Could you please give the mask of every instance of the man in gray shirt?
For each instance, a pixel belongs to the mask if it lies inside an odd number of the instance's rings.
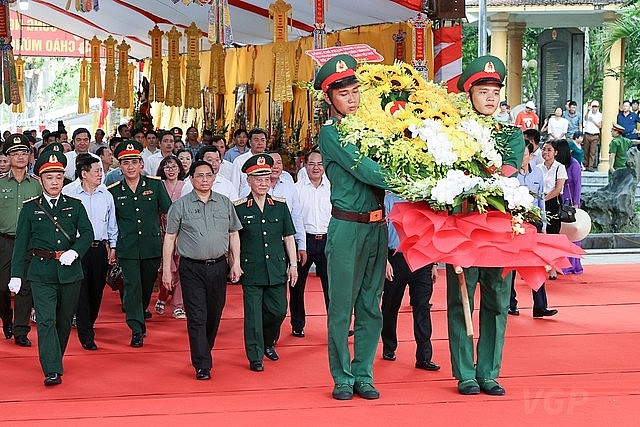
[[[230,265],[230,280],[237,283],[242,273],[240,266],[240,242],[238,230],[242,227],[233,205],[229,199],[211,190],[214,174],[212,166],[204,161],[197,161],[190,167],[190,177],[194,190],[173,203],[168,213],[166,233],[163,248],[163,286],[170,290],[172,285],[170,270],[171,259],[177,240],[177,251],[180,256],[179,272],[186,314],[192,364],[196,371],[196,380],[207,380],[211,378],[212,360],[211,353],[215,340],[226,298],[226,276]],[[229,252],[229,259],[227,264],[227,252]]]

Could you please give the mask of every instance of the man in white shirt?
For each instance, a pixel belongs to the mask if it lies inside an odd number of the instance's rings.
[[[304,338],[305,317],[304,293],[307,277],[312,264],[316,265],[316,274],[320,279],[324,297],[325,306],[328,310],[329,302],[327,268],[327,261],[325,253],[328,226],[331,215],[330,184],[324,172],[321,153],[317,150],[313,150],[305,155],[305,167],[307,174],[294,185],[299,197],[306,238],[306,245],[307,259],[305,263],[300,263],[298,279],[294,286],[290,286],[290,314],[293,337]]]
[[[220,155],[222,160],[220,166],[220,171],[219,173],[230,181],[232,177],[233,173],[233,163],[225,159],[226,147],[226,139],[222,136],[218,135],[212,137],[212,145],[218,148]]]
[[[143,151],[142,151],[141,155],[144,161],[148,160],[147,159],[158,151],[158,136],[155,130],[150,130],[146,132],[145,136],[147,144]]]
[[[90,152],[95,154],[100,147],[108,147],[108,145],[104,139],[105,134],[104,130],[98,128],[95,132],[95,140],[91,142],[89,149],[89,153]]]
[[[212,191],[225,196],[232,201],[238,200],[238,192],[231,182],[219,174],[221,160],[220,159],[220,154],[215,146],[204,146],[198,153],[198,157],[194,161],[203,160],[210,164],[213,168],[214,174],[214,182],[212,187]],[[181,197],[189,193],[193,190],[193,186],[190,180],[185,180],[181,193]]]
[[[231,181],[237,191],[241,191],[243,187],[247,187],[246,174],[241,171],[242,167],[247,160],[254,155],[262,153],[266,150],[267,140],[267,133],[262,129],[256,128],[249,131],[249,139],[250,149],[235,158],[233,162],[233,172]]]
[[[67,165],[63,176],[71,181],[76,180],[76,159],[79,154],[89,152],[89,147],[91,139],[91,133],[85,128],[77,128],[72,135],[72,141],[75,149],[64,154],[67,159]],[[102,164],[99,157],[92,153],[88,153],[92,156],[98,159],[103,179],[104,179],[104,172],[102,168]]]
[[[158,168],[162,160],[166,157],[173,154],[174,142],[174,138],[172,132],[166,131],[159,135],[160,139],[159,148],[155,153],[147,157],[144,161],[144,171],[146,175],[157,176]]]
[[[597,158],[598,148],[600,144],[600,135],[602,124],[602,114],[599,110],[599,103],[597,100],[593,100],[590,105],[590,110],[585,113],[584,120],[584,140],[583,144],[584,156],[584,168],[594,170],[597,164]]]

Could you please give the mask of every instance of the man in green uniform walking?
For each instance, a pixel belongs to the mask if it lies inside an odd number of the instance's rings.
[[[126,323],[132,331],[131,347],[139,348],[143,346],[143,339],[146,329],[144,313],[149,304],[161,259],[162,243],[160,230],[159,213],[167,213],[172,201],[159,178],[142,175],[143,161],[141,157],[142,146],[138,141],[126,140],[117,146],[114,153],[125,178],[113,184],[108,188],[114,198],[116,209],[116,219],[119,231],[116,247],[116,255],[122,268],[124,288],[123,305],[126,315]]]
[[[356,112],[360,101],[359,85],[354,73],[357,64],[355,59],[348,55],[338,55],[323,64],[316,77],[314,87],[323,90],[325,101],[329,104],[331,118],[320,130],[319,145],[326,174],[331,184],[332,217],[329,224],[325,252],[327,256],[329,289],[328,332],[328,348],[330,369],[334,381],[333,398],[340,400],[351,399],[354,392],[366,399],[378,399],[379,393],[373,385],[373,363],[382,327],[382,315],[380,309],[380,301],[383,288],[387,253],[387,231],[384,212],[384,190],[389,188],[384,181],[384,171],[373,160],[358,153],[355,145],[342,142],[336,126],[340,119]],[[348,335],[352,312],[355,316],[354,356],[352,360],[348,345]]]
[[[10,276],[12,259],[10,255],[13,251],[16,237],[16,228],[19,214],[23,207],[23,202],[42,193],[42,186],[36,177],[27,172],[30,152],[29,140],[22,134],[13,134],[8,137],[3,146],[3,153],[8,157],[10,169],[0,180],[0,253],[4,255],[0,260],[0,318],[2,319],[4,336],[7,340],[14,336],[15,344],[24,347],[32,346],[27,336],[30,331],[29,319],[33,302],[31,288],[29,281],[23,282],[20,291],[14,297],[15,316],[11,308],[11,293],[7,286]],[[24,261],[25,269],[22,275],[26,272],[31,256],[28,252]]]
[[[244,337],[246,354],[250,363],[250,370],[258,372],[263,371],[263,355],[274,361],[280,359],[274,347],[282,323],[286,315],[287,305],[287,285],[295,285],[297,278],[297,255],[294,237],[295,229],[289,210],[284,199],[273,197],[267,193],[271,184],[271,167],[274,163],[270,155],[258,154],[249,158],[242,167],[242,172],[247,174],[247,182],[252,190],[248,196],[234,202],[237,215],[242,225],[240,232],[240,257],[241,261],[244,310]]]
[[[449,342],[453,374],[458,380],[458,392],[464,395],[478,394],[481,390],[490,395],[505,395],[505,390],[496,380],[500,370],[509,303],[511,275],[503,277],[503,268],[470,267],[463,270],[469,297],[470,308],[473,312],[474,295],[478,282],[481,288],[480,311],[480,332],[477,347],[477,360],[474,364],[473,338],[467,336],[465,326],[460,285],[453,266],[447,264],[447,311]],[[491,117],[500,103],[500,91],[506,71],[504,64],[499,58],[486,55],[472,61],[463,72],[458,83],[458,89],[467,92],[474,109],[480,114]],[[521,164],[524,150],[524,141],[522,133],[518,128],[503,124],[499,130],[494,130],[493,135],[503,160],[503,174],[509,176],[518,171]]]
[[[16,239],[13,255],[9,288],[16,293],[20,290],[24,277],[24,261],[29,249],[33,255],[26,277],[31,283],[34,303],[37,313],[38,348],[40,361],[45,378],[44,386],[60,385],[63,372],[62,360],[68,341],[74,312],[77,306],[83,272],[80,259],[88,249],[94,237],[93,230],[85,209],[80,200],[61,194],[66,163],[66,157],[59,151],[50,151],[39,157],[34,169],[41,178],[44,193],[25,202],[18,219]]]

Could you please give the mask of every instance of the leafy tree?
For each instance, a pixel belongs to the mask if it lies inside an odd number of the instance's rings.
[[[625,97],[636,98],[640,97],[640,57],[637,53],[638,46],[640,46],[640,5],[635,1],[629,1],[626,5],[620,12],[620,17],[616,21],[605,26],[604,47],[604,51],[605,55],[602,56],[602,62],[609,58],[611,49],[615,42],[621,40],[624,42],[625,55],[625,61],[623,65],[620,69],[612,70],[615,76],[623,79]]]

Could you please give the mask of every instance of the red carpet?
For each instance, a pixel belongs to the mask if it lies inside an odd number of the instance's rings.
[[[434,361],[443,367],[437,373],[415,370],[411,313],[407,298],[400,312],[398,361],[392,363],[377,358],[374,371],[381,398],[374,402],[357,398],[343,403],[331,399],[332,382],[328,369],[326,346],[326,320],[319,281],[313,277],[307,292],[308,319],[305,339],[290,337],[290,326],[286,318],[277,348],[281,358],[277,363],[266,360],[263,374],[249,371],[243,345],[241,288],[231,285],[214,353],[214,368],[211,381],[197,382],[190,364],[185,322],[171,318],[170,310],[148,322],[148,336],[142,349],[129,348],[130,334],[119,307],[118,295],[107,289],[96,331],[97,352],[83,351],[73,331],[65,358],[64,384],[45,389],[38,359],[35,326],[29,335],[35,346],[21,349],[8,340],[0,342],[0,424],[15,426],[44,424],[48,426],[103,425],[107,426],[222,425],[279,424],[353,426],[402,425],[413,426],[424,422],[437,425],[563,425],[635,425],[640,395],[640,326],[637,315],[640,308],[639,265],[625,265],[587,265],[582,276],[563,276],[548,285],[549,306],[560,310],[554,318],[532,319],[530,290],[522,281],[517,283],[520,317],[509,317],[501,380],[508,393],[503,397],[458,395],[451,373],[447,341],[444,272],[440,276],[432,299]]]

